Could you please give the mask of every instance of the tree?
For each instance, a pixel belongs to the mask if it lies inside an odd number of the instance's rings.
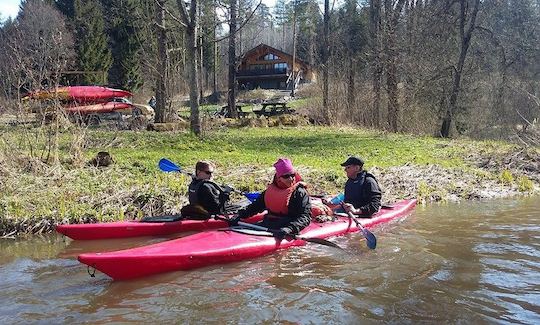
[[[453,82],[448,105],[446,111],[441,127],[440,133],[442,137],[449,137],[451,129],[453,117],[457,107],[458,98],[461,86],[461,79],[467,55],[467,53],[471,43],[472,34],[475,28],[476,19],[480,5],[480,0],[472,0],[472,8],[468,7],[468,0],[460,0],[459,3],[460,9],[458,18],[459,20],[459,33],[460,51],[457,63],[453,68]]]
[[[347,104],[349,111],[353,111],[356,107],[356,83],[355,85],[356,74],[359,64],[359,59],[365,43],[364,27],[357,6],[356,0],[347,0],[344,6],[342,21],[339,23],[342,27],[342,33],[341,37],[343,41],[343,47],[347,63]]]
[[[101,0],[103,4],[104,10],[107,14],[107,32],[110,38],[110,44],[112,51],[113,62],[109,74],[109,79],[111,84],[125,89],[136,90],[143,84],[143,80],[140,70],[140,54],[142,38],[141,35],[141,23],[137,20],[141,15],[142,6],[140,0],[124,0],[120,1],[112,0]]]
[[[275,46],[278,48],[285,49],[286,46],[285,39],[287,24],[289,20],[288,8],[287,7],[286,0],[277,0],[275,4],[274,9],[273,15],[277,23],[277,26],[281,29],[282,37],[280,44],[280,46]]]
[[[381,41],[382,37],[381,33],[382,29],[381,16],[381,0],[370,0],[369,6],[370,20],[369,28],[370,36],[372,71],[372,86],[373,96],[372,103],[373,101],[372,112],[372,125],[377,128],[380,124],[381,89],[383,69],[382,58],[382,52]]]
[[[230,0],[229,17],[229,35],[228,42],[229,40],[228,55],[229,60],[228,81],[228,112],[230,117],[237,118],[238,116],[236,107],[236,48],[237,16],[237,0]]]
[[[323,107],[324,117],[327,123],[330,123],[330,112],[328,104],[329,87],[328,83],[329,73],[328,61],[329,55],[329,33],[330,15],[329,0],[324,0],[324,23],[323,42],[322,57],[323,79]]]
[[[155,22],[154,26],[157,40],[157,54],[158,58],[156,70],[157,77],[156,78],[156,99],[155,120],[157,123],[161,123],[165,122],[166,118],[167,101],[169,97],[167,82],[168,84],[169,68],[169,53],[167,47],[167,32],[168,30],[165,24],[165,0],[159,0],[155,2]]]
[[[101,5],[98,0],[75,0],[74,5],[74,11],[75,13],[74,20],[77,30],[77,40],[78,64],[80,69],[84,71],[103,71],[107,72],[111,66],[112,62],[111,50],[108,47],[108,38],[104,28],[104,20]],[[87,84],[95,84],[101,81],[98,75],[92,74],[85,74],[82,81]]]
[[[384,0],[386,35],[384,45],[385,54],[386,78],[388,101],[388,121],[390,126],[390,130],[394,132],[398,132],[399,105],[398,98],[398,85],[397,58],[398,54],[396,37],[397,27],[405,1],[406,0],[399,0],[394,5],[394,1],[390,0]]]
[[[188,74],[189,84],[190,112],[190,121],[191,129],[196,135],[200,134],[201,130],[199,110],[198,71],[197,41],[199,25],[199,0],[191,0],[188,11],[183,0],[177,0],[177,6],[180,13],[180,19],[178,20],[184,28],[186,36],[186,62]]]
[[[18,95],[20,91],[29,91],[37,88],[53,86],[57,84],[61,73],[73,60],[74,56],[72,35],[66,27],[63,16],[52,6],[38,0],[29,0],[23,2],[18,16],[13,22],[5,24],[2,28],[2,42],[0,42],[0,78],[3,84],[6,95]]]

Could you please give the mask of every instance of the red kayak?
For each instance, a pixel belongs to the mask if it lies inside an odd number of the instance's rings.
[[[172,217],[152,217],[150,218],[144,218],[140,221],[136,220],[132,221],[123,221],[103,223],[83,224],[68,224],[56,226],[56,231],[75,240],[91,240],[104,239],[123,238],[143,236],[162,236],[182,232],[195,231],[199,231],[222,228],[228,226],[227,222],[213,219],[203,220],[182,220]],[[259,214],[245,220],[247,222],[254,223],[262,220],[264,214]]]
[[[102,103],[87,105],[77,106],[68,106],[64,108],[66,111],[71,113],[86,114],[109,113],[118,110],[127,109],[132,107],[132,105],[127,103],[113,102],[108,102]]]
[[[79,261],[106,274],[115,280],[127,280],[160,273],[181,270],[187,270],[217,264],[221,264],[249,259],[269,254],[279,249],[305,245],[305,241],[300,239],[280,240],[272,237],[241,233],[229,228],[225,229],[208,231],[156,244],[135,248],[111,252],[81,254],[78,258]],[[338,217],[336,221],[323,223],[313,222],[300,233],[304,238],[324,238],[341,235],[359,230],[356,225],[351,219],[345,217]],[[384,209],[369,219],[359,219],[363,227],[370,228],[378,224],[385,223],[397,218],[406,216],[415,206],[417,200],[404,200],[394,205],[393,209]]]
[[[29,93],[25,98],[40,99],[53,99],[57,98],[61,100],[73,100],[79,102],[94,102],[105,101],[108,99],[116,97],[130,97],[133,95],[128,91],[99,86],[69,86],[65,87],[61,87],[51,90],[42,90]]]

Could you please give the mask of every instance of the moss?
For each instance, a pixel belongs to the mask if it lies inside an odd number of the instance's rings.
[[[509,170],[503,170],[499,176],[499,180],[501,183],[510,185],[511,184],[514,182],[514,178],[512,174]]]
[[[518,188],[520,192],[532,192],[534,188],[534,184],[532,180],[525,176],[519,176],[517,180]]]

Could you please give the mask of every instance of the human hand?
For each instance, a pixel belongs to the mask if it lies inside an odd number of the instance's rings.
[[[355,208],[352,204],[348,203],[344,203],[343,206],[344,210],[353,214],[358,214],[358,209]]]
[[[229,185],[224,185],[223,184],[222,189],[225,193],[231,193],[235,191],[235,189]]]
[[[281,240],[285,238],[287,236],[291,236],[292,232],[293,233],[292,229],[291,229],[287,227],[284,227],[274,232],[275,237]]]
[[[230,226],[237,226],[239,221],[241,221],[241,219],[239,215],[235,215],[231,218],[230,218],[228,222]]]

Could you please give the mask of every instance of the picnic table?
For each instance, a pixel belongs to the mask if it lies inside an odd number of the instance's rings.
[[[290,114],[295,112],[295,110],[287,106],[285,102],[265,102],[267,103],[262,103],[262,108],[259,110],[253,110],[254,113],[259,116],[272,116],[284,114]]]
[[[214,116],[224,117],[228,118],[232,118],[229,113],[228,110],[228,105],[224,105],[226,106],[222,106],[222,108],[214,113]],[[235,105],[238,116],[238,117],[242,118],[247,116],[248,113],[242,111],[242,105],[238,104],[236,105]]]

